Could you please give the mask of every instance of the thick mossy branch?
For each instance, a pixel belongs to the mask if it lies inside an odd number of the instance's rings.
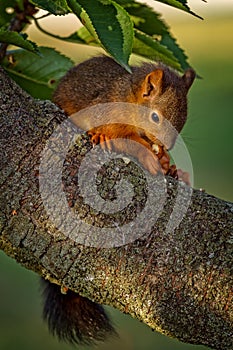
[[[157,221],[153,222],[154,208],[150,208],[144,221],[140,223],[144,230],[144,234],[137,236],[137,230],[132,230],[133,239],[127,245],[122,245],[123,225],[130,224],[146,206],[148,187],[143,171],[132,163],[117,159],[101,167],[96,178],[98,190],[101,197],[113,203],[119,193],[115,190],[119,181],[127,179],[133,186],[132,203],[128,204],[125,210],[107,214],[93,209],[89,204],[84,202],[78,188],[78,170],[86,152],[92,149],[87,137],[81,136],[66,156],[61,176],[62,187],[58,188],[57,199],[64,190],[67,206],[74,215],[78,213],[83,223],[88,224],[79,227],[76,223],[70,228],[59,203],[53,209],[60,220],[60,224],[54,223],[45,206],[46,198],[41,195],[40,181],[41,159],[47,141],[59,124],[67,120],[62,112],[50,102],[34,100],[24,92],[1,70],[0,75],[1,162],[1,172],[0,177],[1,193],[0,216],[1,214],[0,248],[24,266],[97,302],[111,305],[139,319],[158,331],[186,342],[206,345],[215,349],[233,349],[233,343],[233,212],[233,205],[199,191],[190,189],[184,185],[179,188],[173,179],[167,178],[165,203]],[[183,219],[176,229],[167,231],[168,222],[176,200],[178,189],[183,197],[183,206],[187,205],[187,198],[191,195],[191,202]],[[110,232],[119,232],[119,237],[113,237],[115,247],[111,248],[103,239],[103,249],[97,236],[106,226]],[[157,186],[155,195],[158,201],[162,199],[161,180],[156,178]],[[93,171],[92,163],[83,170],[86,176]],[[90,234],[92,242],[96,242],[96,247],[90,247]],[[90,227],[97,227],[97,231],[90,231]],[[94,189],[90,188],[92,194],[95,199]],[[85,244],[80,245],[80,236]]]

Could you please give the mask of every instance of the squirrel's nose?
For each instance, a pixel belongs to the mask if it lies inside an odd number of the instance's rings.
[[[165,147],[168,151],[172,149],[175,143],[176,139],[178,135],[178,133],[174,127],[169,126],[166,130],[163,131],[165,132],[161,135],[160,140]]]

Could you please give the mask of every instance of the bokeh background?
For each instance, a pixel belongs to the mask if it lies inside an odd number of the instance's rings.
[[[151,0],[147,2],[163,14],[163,17],[172,29],[173,33],[190,58],[190,63],[202,78],[195,81],[190,93],[189,115],[187,124],[182,134],[190,153],[193,163],[195,188],[202,188],[213,195],[229,201],[233,201],[233,166],[232,162],[233,144],[233,2],[229,0],[209,0],[207,4],[200,0],[189,1],[191,8],[205,19],[202,21],[187,14]],[[39,350],[43,349],[56,350],[68,350],[74,348],[68,345],[59,343],[56,339],[49,335],[46,326],[41,319],[41,304],[38,275],[28,271],[0,252],[0,350]],[[203,350],[209,348],[181,343],[152,331],[146,326],[130,317],[108,307],[110,313],[121,338],[96,346],[96,350],[118,349],[127,350],[177,350]],[[41,45],[45,45],[55,47],[78,62],[96,54],[98,49],[88,49],[72,44],[65,44],[42,35],[34,27],[29,29],[29,36]],[[77,20],[71,16],[44,20],[44,27],[58,33],[69,34],[77,27]]]

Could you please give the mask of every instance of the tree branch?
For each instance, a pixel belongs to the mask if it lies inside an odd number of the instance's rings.
[[[233,238],[232,233],[233,205],[199,191],[190,189],[183,184],[180,188],[175,180],[167,178],[166,187],[166,200],[157,221],[153,222],[154,208],[150,207],[151,211],[140,224],[147,233],[140,235],[125,245],[121,243],[124,225],[132,223],[146,205],[146,199],[149,190],[143,172],[131,162],[127,163],[118,159],[107,167],[103,166],[97,175],[98,189],[103,198],[115,199],[114,187],[119,181],[116,163],[121,177],[127,176],[134,188],[133,203],[124,210],[108,214],[93,210],[83,199],[77,187],[77,171],[86,152],[90,151],[91,146],[86,136],[80,136],[75,146],[67,153],[62,172],[62,185],[60,192],[64,191],[70,210],[81,217],[82,222],[88,225],[68,227],[65,217],[56,213],[61,223],[54,223],[45,207],[46,198],[41,193],[41,182],[44,176],[40,174],[42,155],[47,142],[59,124],[63,123],[67,119],[60,110],[50,102],[34,100],[19,88],[0,68],[1,167],[1,203],[0,248],[24,266],[53,281],[69,288],[99,303],[108,304],[144,322],[154,329],[185,342],[207,345],[215,349],[233,349],[233,282],[232,278],[233,262]],[[177,199],[178,190],[182,195],[184,207],[187,203],[187,199],[191,194],[191,201],[185,216],[177,228],[167,230],[170,217]],[[103,236],[103,248],[98,240],[93,244],[98,235],[94,230],[90,239],[90,227],[97,227],[101,233],[104,226],[114,232],[119,232],[119,237],[113,237],[113,247],[107,246]],[[157,185],[154,197],[161,199],[161,181],[158,177],[153,180]],[[92,170],[92,164],[83,170],[87,176]],[[55,202],[58,208],[53,210],[61,210],[59,202]],[[49,169],[53,166],[48,157]],[[85,244],[80,244],[80,236]]]

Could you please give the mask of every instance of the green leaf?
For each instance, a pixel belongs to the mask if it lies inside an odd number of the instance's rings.
[[[39,53],[37,46],[34,42],[27,40],[27,34],[20,34],[16,32],[5,30],[1,28],[0,29],[0,42],[9,44],[17,46],[25,49],[34,53]]]
[[[139,31],[139,30],[135,29],[135,38],[133,46],[133,53],[149,58],[156,61],[161,61],[166,64],[178,70],[182,71],[181,67],[178,61],[175,57],[172,52],[162,45],[157,41],[148,35]]]
[[[65,0],[52,0],[54,1],[48,0],[33,0],[29,1],[31,2],[38,7],[47,11],[55,15],[64,15],[70,12],[70,10],[67,4],[67,1]]]
[[[176,57],[180,64],[182,69],[184,70],[192,66],[188,63],[188,58],[183,49],[181,49],[177,43],[175,38],[173,38],[171,34],[167,32],[167,33],[164,34],[160,43],[165,46],[171,51],[172,51],[175,57]]]
[[[131,17],[135,27],[136,28],[143,32],[144,32],[149,35],[161,35],[168,30],[168,28],[166,24],[161,20],[160,15],[154,11],[154,9],[147,5],[138,3],[133,0],[130,0],[130,2],[127,2],[124,6],[125,10],[128,12]],[[121,4],[123,0],[118,0]]]
[[[11,55],[9,60],[5,59],[3,62],[4,67],[12,78],[26,91],[36,98],[47,99],[51,98],[52,93],[59,80],[66,72],[69,69],[73,66],[73,62],[70,59],[51,48],[43,47],[39,47],[42,56],[37,56],[24,50],[17,50]]]
[[[130,71],[128,64],[129,57],[131,53],[133,38],[133,25],[129,15],[122,7],[113,1],[109,0],[77,0],[79,1],[71,0],[66,0],[69,6],[78,16],[94,38],[101,43],[102,47],[120,63],[125,68]],[[80,12],[80,5],[82,9]]]
[[[87,27],[81,27],[79,30],[69,36],[63,39],[66,41],[75,43],[86,44],[91,45],[92,44],[100,46],[100,43],[96,40],[95,39],[86,28]]]
[[[133,0],[118,0],[118,2],[123,3],[124,1],[125,5],[124,7],[128,12],[134,22],[135,28],[139,29],[142,32],[151,36],[173,53],[173,54],[179,62],[183,70],[190,66],[187,60],[187,57],[184,52],[179,46],[176,41],[172,36],[169,31],[167,24],[161,19],[160,14],[156,13],[152,8],[144,4],[137,3]]]
[[[203,18],[201,17],[190,10],[189,6],[187,4],[187,0],[155,0],[160,2],[171,6],[179,9],[189,13],[201,19]]]

